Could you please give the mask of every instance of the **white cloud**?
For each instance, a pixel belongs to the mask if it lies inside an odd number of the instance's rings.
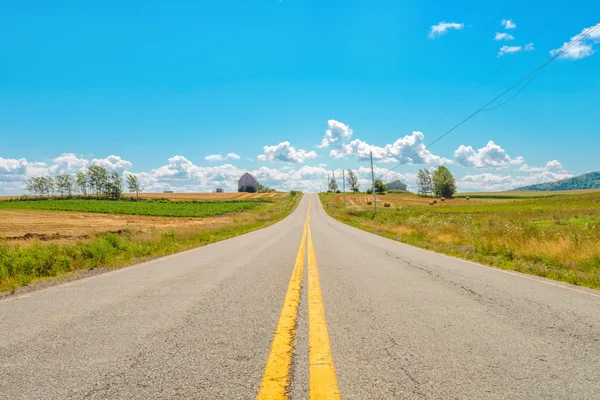
[[[353,131],[349,126],[341,122],[331,119],[333,120],[328,120],[328,128],[326,131],[321,143],[318,147],[320,148],[327,147],[333,144],[338,144],[344,142],[352,137]]]
[[[205,161],[216,162],[228,160],[239,160],[240,156],[235,153],[229,153],[225,156],[221,155],[222,154],[209,155],[205,157]]]
[[[302,163],[306,160],[314,159],[318,156],[315,151],[308,151],[301,149],[298,150],[291,146],[290,142],[286,141],[274,146],[264,146],[264,152],[256,158],[260,161],[264,162],[266,161],[273,162],[277,161],[289,163]]]
[[[413,164],[431,164],[435,165],[444,164],[450,164],[451,160],[432,154],[429,150],[425,148],[424,139],[424,134],[415,130],[411,135],[407,135],[397,140],[392,144],[388,144],[382,147],[371,145],[357,138],[348,144],[344,144],[335,148],[330,151],[330,157],[338,159],[350,156],[354,156],[361,160],[366,160],[370,158],[371,151],[375,160],[382,162],[399,162],[407,160]]]
[[[433,38],[441,36],[445,34],[452,29],[457,30],[461,30],[465,27],[463,23],[448,22],[442,21],[437,24],[432,26],[431,27],[427,37],[434,39]]]
[[[89,165],[89,161],[85,158],[81,158],[72,153],[65,153],[60,156],[53,159],[52,162],[54,163],[48,170],[45,174],[54,175],[64,174],[66,173],[70,174],[78,172],[85,168]]]
[[[600,43],[600,23],[596,24],[596,25],[583,29],[580,34],[572,37],[569,42],[565,42],[561,47],[550,51],[551,57],[560,54],[558,58],[575,60],[584,58],[590,56],[596,52],[592,47],[596,44]],[[583,37],[585,37],[579,41],[578,40]]]
[[[479,169],[490,168],[496,168],[498,169],[505,168],[512,164],[522,164],[524,161],[522,157],[518,157],[513,159],[498,145],[491,141],[485,146],[476,151],[470,146],[460,145],[458,149],[454,152],[454,156],[458,164],[464,167],[479,168]]]
[[[0,182],[9,182],[21,180],[23,179],[27,172],[28,163],[25,158],[17,159],[5,159],[0,157]]]
[[[566,172],[564,169],[562,164],[557,160],[551,160],[553,161],[548,161],[544,167],[532,167],[527,164],[524,164],[517,170],[523,172],[538,172],[547,171],[557,173],[562,173]]]
[[[514,40],[515,38],[515,37],[507,33],[503,32],[496,32],[494,39],[494,40],[498,41],[509,40]]]
[[[126,160],[125,160],[118,156],[114,155],[111,155],[107,157],[102,159],[93,159],[91,163],[93,165],[98,165],[107,169],[116,171],[122,173],[126,169],[132,167],[132,163]]]
[[[534,45],[533,43],[529,43],[524,46],[509,46],[505,45],[501,47],[497,56],[500,57],[506,54],[514,54],[523,51],[531,51],[535,50]]]
[[[504,19],[501,21],[501,25],[506,29],[514,29],[517,27],[515,23],[510,19]]]

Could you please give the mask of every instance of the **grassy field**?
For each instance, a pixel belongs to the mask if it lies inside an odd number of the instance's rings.
[[[324,207],[330,215],[353,226],[396,240],[423,248],[504,268],[564,281],[593,288],[600,289],[600,192],[593,192],[537,198],[508,199],[504,198],[470,199],[453,199],[431,206],[428,199],[413,195],[384,195],[378,197],[378,214],[373,218],[372,206],[365,205],[367,195],[347,195],[349,207],[344,207],[342,195],[320,194]],[[385,202],[390,204],[390,208],[382,207]]]
[[[45,215],[55,223],[71,218],[72,223],[79,223],[86,229],[91,221],[107,219],[118,224],[126,222],[125,226],[115,231],[89,232],[80,239],[65,242],[60,234],[54,241],[31,240],[26,243],[0,238],[0,292],[10,291],[36,281],[66,276],[81,270],[103,267],[115,268],[193,248],[229,238],[268,226],[282,219],[294,210],[301,198],[300,194],[288,195],[278,196],[269,202],[231,203],[232,204],[253,204],[241,212],[235,212],[203,218],[177,218],[134,216],[125,217],[120,215],[42,211],[38,210],[8,209],[0,210],[0,214],[8,216],[12,213],[17,213],[23,224],[30,222],[31,226],[11,229],[20,229],[31,232],[36,222]],[[179,207],[179,202],[147,203]],[[88,210],[93,207],[94,200],[83,200],[88,206]],[[196,205],[213,207],[213,203],[197,203]],[[3,228],[6,218],[0,220],[0,232]],[[27,219],[26,213],[36,213],[33,218]],[[175,221],[183,221],[173,226],[168,226]],[[47,201],[31,202],[40,205]],[[137,224],[141,219],[145,224]]]
[[[62,211],[97,213],[110,214],[179,217],[194,217],[199,218],[225,214],[235,212],[241,212],[252,209],[263,203],[267,199],[207,201],[134,201],[122,200],[116,201],[110,200],[52,199],[44,200],[18,201],[0,201],[0,210],[29,210]]]

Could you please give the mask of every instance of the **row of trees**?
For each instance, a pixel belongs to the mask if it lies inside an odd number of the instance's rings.
[[[358,181],[358,176],[352,170],[348,169],[347,172],[347,183],[349,188],[351,192],[355,193],[359,192],[360,188]],[[336,180],[334,174],[329,181],[328,191],[335,192],[339,191],[339,187]]]
[[[85,170],[81,171],[74,175],[64,174],[53,177],[48,176],[34,177],[26,181],[26,190],[32,194],[42,197],[46,196],[49,197],[57,194],[61,196],[72,196],[73,194],[90,195],[94,195],[98,198],[109,198],[118,199],[122,197],[123,191],[123,180],[117,171],[110,171],[103,167],[94,164]],[[139,197],[142,188],[136,175],[127,175],[126,179],[128,188],[131,193],[135,193]]]
[[[347,171],[347,183],[349,188],[351,192],[356,193],[360,192],[360,186],[358,182],[358,176],[353,170],[349,169]],[[374,181],[375,187],[375,191],[378,193],[383,193],[387,191],[387,186],[381,179],[377,179]],[[339,192],[339,187],[336,181],[335,176],[332,176],[329,181],[328,192]],[[372,193],[372,188],[367,189],[367,193]]]
[[[430,169],[420,169],[417,173],[417,182],[419,194],[429,195],[433,194],[439,197],[451,198],[456,192],[456,184],[455,179],[450,171],[446,167],[440,166],[432,172]]]
[[[419,194],[429,195],[433,194],[440,197],[451,198],[456,192],[456,184],[455,179],[450,171],[446,167],[440,166],[432,171],[428,169],[420,169],[417,174],[417,184],[419,188]],[[359,192],[360,188],[358,181],[358,176],[350,168],[347,172],[347,181],[349,189],[354,193]],[[379,178],[374,181],[375,191],[380,194],[387,192],[387,185]],[[329,180],[328,190],[331,192],[338,192],[339,188],[334,175]],[[367,193],[372,193],[372,189],[368,188]]]

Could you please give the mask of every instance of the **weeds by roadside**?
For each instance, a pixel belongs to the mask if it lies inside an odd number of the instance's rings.
[[[415,246],[503,268],[563,281],[592,288],[600,289],[600,193],[578,195],[566,195],[547,198],[480,204],[454,206],[450,204],[443,207],[403,206],[395,209],[380,209],[375,217],[370,209],[360,206],[345,208],[333,201],[333,196],[321,194],[321,199],[326,210],[332,217],[355,227]]]

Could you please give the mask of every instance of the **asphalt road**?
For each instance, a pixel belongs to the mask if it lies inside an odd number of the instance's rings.
[[[0,301],[0,399],[242,399],[273,398],[283,383],[293,399],[318,398],[375,399],[600,399],[600,292],[529,276],[494,269],[421,250],[351,228],[328,217],[314,194],[308,214],[310,196],[305,196],[296,211],[286,219],[266,229],[184,253]]]

